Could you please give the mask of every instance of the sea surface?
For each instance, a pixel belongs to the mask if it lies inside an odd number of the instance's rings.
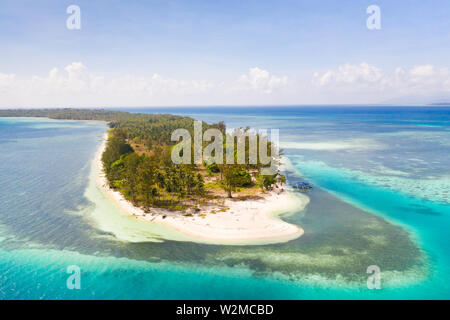
[[[153,108],[123,108],[124,111],[179,114],[210,122],[225,121],[228,128],[249,126],[258,129],[279,129],[289,185],[303,179],[313,183],[314,189],[307,193],[311,203],[304,209],[282,217],[285,221],[300,225],[306,231],[302,237],[282,244],[247,246],[206,245],[187,241],[163,240],[159,230],[124,214],[96,187],[93,160],[107,127],[103,122],[62,121],[39,118],[0,118],[0,282],[0,299],[364,299],[450,299],[450,107],[363,107],[351,106],[275,107]],[[81,288],[70,290],[67,285],[69,266],[77,266],[81,272]],[[367,268],[374,265],[380,268],[381,289],[369,289]]]

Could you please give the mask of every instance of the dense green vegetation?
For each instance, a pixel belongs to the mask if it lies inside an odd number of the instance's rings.
[[[182,209],[189,205],[193,205],[200,200],[205,193],[203,176],[196,169],[195,165],[185,164],[175,165],[171,159],[170,147],[166,145],[158,145],[153,141],[159,141],[160,137],[150,140],[151,134],[146,134],[147,141],[152,141],[153,149],[146,149],[145,153],[136,153],[129,142],[133,140],[133,136],[128,135],[134,130],[127,131],[126,127],[110,129],[106,150],[102,156],[104,170],[111,187],[121,190],[125,197],[137,205],[146,207],[159,206]],[[171,129],[171,124],[166,127]],[[161,136],[167,134],[161,132]]]
[[[178,142],[171,140],[172,131],[181,128],[188,130],[194,136],[194,118],[165,114],[145,114],[103,110],[73,109],[37,109],[35,110],[0,110],[0,117],[46,117],[54,119],[87,120],[96,120],[107,121],[110,128],[106,148],[102,156],[102,160],[106,177],[111,187],[120,190],[125,197],[136,205],[148,209],[152,207],[163,207],[183,210],[188,207],[197,208],[210,200],[221,196],[217,191],[216,185],[224,190],[226,196],[231,197],[233,192],[252,189],[259,189],[263,191],[271,189],[273,184],[285,182],[285,177],[279,174],[269,175],[261,175],[262,165],[258,155],[255,164],[248,164],[249,154],[249,136],[253,135],[259,144],[261,137],[255,133],[250,133],[248,128],[235,130],[232,134],[237,137],[244,135],[246,140],[245,155],[246,160],[244,164],[217,164],[209,160],[200,165],[190,164],[174,164],[171,158],[172,147]],[[215,124],[202,123],[203,132],[208,129],[215,128],[226,136],[226,128],[223,122]],[[235,152],[234,156],[236,161],[237,139],[232,138]],[[224,141],[223,145],[224,163],[225,163],[226,144]],[[270,142],[266,143],[270,152]],[[204,142],[203,148],[209,143]]]
[[[90,120],[109,121],[130,118],[139,118],[139,114],[134,114],[126,112],[105,110],[101,109],[83,109],[62,108],[58,109],[6,109],[4,110],[0,109],[0,117],[45,117],[53,119],[74,120]]]

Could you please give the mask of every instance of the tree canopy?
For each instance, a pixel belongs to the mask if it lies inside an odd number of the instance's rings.
[[[223,140],[223,164],[216,164],[212,159],[204,159],[204,164],[174,164],[171,158],[171,149],[178,142],[170,140],[174,130],[182,128],[194,135],[194,118],[168,114],[148,114],[96,109],[21,109],[19,110],[0,110],[0,117],[46,117],[54,119],[83,120],[96,120],[108,122],[109,127],[107,144],[102,157],[103,168],[108,182],[111,187],[119,190],[129,201],[148,210],[152,207],[162,207],[180,209],[195,207],[206,200],[209,194],[208,184],[205,180],[213,181],[223,189],[228,197],[232,197],[232,193],[241,188],[259,187],[263,190],[269,190],[273,184],[285,182],[285,178],[278,173],[273,175],[261,175],[261,170],[264,166],[259,156],[259,143],[263,137],[256,133],[251,133],[248,128],[240,128],[228,133],[224,123],[209,124],[202,122],[202,133],[211,128],[217,129],[228,138]],[[241,163],[226,164],[226,153],[227,143],[233,145],[234,153],[230,156],[237,161],[238,139],[245,139],[245,162]],[[251,162],[250,140],[256,141],[256,157]],[[270,157],[271,142],[267,140],[267,148]],[[208,143],[202,142],[202,149]]]

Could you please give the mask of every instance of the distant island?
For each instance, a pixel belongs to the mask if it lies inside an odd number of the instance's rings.
[[[211,159],[203,159],[202,164],[187,163],[175,164],[171,158],[171,152],[177,141],[171,141],[171,136],[174,131],[181,128],[193,134],[195,119],[178,115],[131,113],[119,111],[80,109],[24,109],[19,110],[0,110],[0,117],[44,117],[61,120],[84,120],[107,121],[109,128],[96,159],[98,171],[98,183],[105,193],[129,214],[145,220],[168,225],[185,234],[211,242],[224,242],[249,243],[257,241],[276,242],[290,240],[301,235],[304,231],[297,226],[286,223],[267,214],[274,211],[285,212],[304,207],[308,202],[308,197],[287,192],[286,177],[277,170],[274,174],[261,174],[264,167],[258,154],[256,161],[237,164],[216,163]],[[242,135],[244,139],[261,139],[260,135],[246,128],[240,128],[228,133],[224,122],[209,124],[202,122],[202,130],[217,129],[225,136],[231,134],[237,151],[237,141]],[[249,157],[249,143],[245,143],[245,156]],[[271,151],[271,142],[267,140],[267,148]],[[206,147],[208,143],[203,143],[202,150]]]

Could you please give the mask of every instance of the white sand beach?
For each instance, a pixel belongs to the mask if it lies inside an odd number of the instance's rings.
[[[246,200],[242,201],[230,199],[226,199],[223,203],[204,207],[200,212],[178,212],[165,209],[153,208],[148,214],[125,199],[120,192],[114,190],[109,187],[103,172],[101,157],[106,145],[106,136],[96,156],[97,175],[96,180],[97,186],[127,214],[141,220],[145,223],[160,224],[178,231],[189,241],[216,244],[264,244],[285,242],[300,237],[304,232],[301,227],[283,221],[277,216],[304,209],[309,202],[309,198],[305,195],[285,191],[279,194],[272,192],[265,194],[261,200]]]

